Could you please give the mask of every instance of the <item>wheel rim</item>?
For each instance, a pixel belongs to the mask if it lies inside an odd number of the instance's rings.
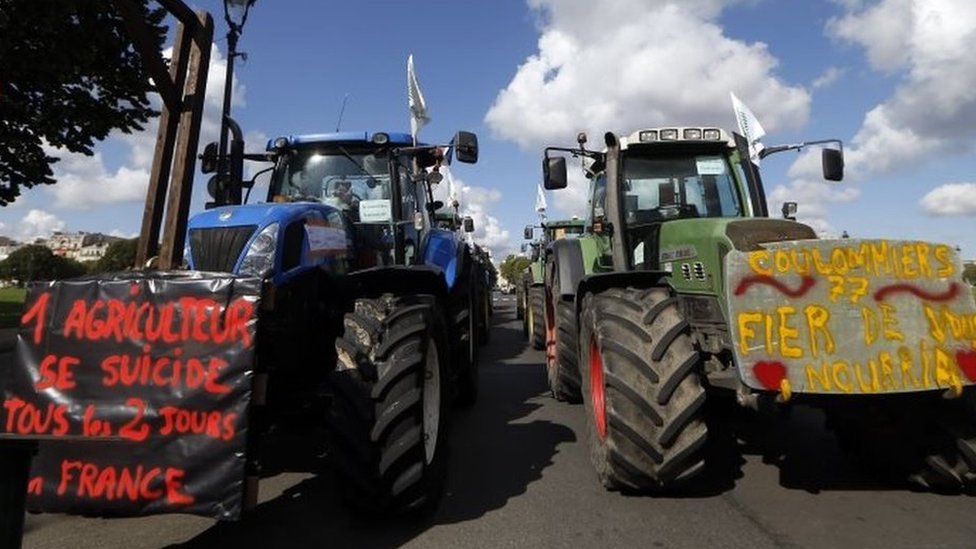
[[[525,316],[527,320],[528,330],[528,334],[530,342],[533,340],[534,334],[534,316],[533,309],[527,304],[525,311]]]
[[[589,357],[590,389],[593,417],[597,434],[600,440],[605,440],[607,433],[607,427],[605,401],[605,389],[602,357],[595,337],[592,337],[589,346]]]
[[[440,387],[440,374],[439,361],[436,344],[430,341],[425,363],[424,375],[423,402],[422,406],[423,412],[423,432],[426,463],[430,464],[433,460],[436,450],[439,427],[441,394]]]

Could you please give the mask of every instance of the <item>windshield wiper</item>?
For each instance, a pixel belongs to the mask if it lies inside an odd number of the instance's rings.
[[[372,178],[374,176],[368,172],[362,164],[358,161],[347,151],[340,145],[336,145],[336,147],[339,151],[344,156],[359,169],[362,174]]]

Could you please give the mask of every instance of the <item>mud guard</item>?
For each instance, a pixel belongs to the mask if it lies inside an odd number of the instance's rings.
[[[631,287],[644,289],[664,285],[671,287],[670,280],[670,273],[662,271],[634,271],[626,272],[622,271],[593,274],[586,276],[578,283],[576,300],[577,316],[581,313],[583,296],[592,293],[598,293],[610,288],[622,288]]]
[[[408,266],[395,265],[384,267],[377,267],[353,272],[348,275],[352,282],[357,288],[356,295],[360,297],[377,297],[383,294],[389,293],[397,295],[418,294],[430,294],[442,299],[446,298],[449,290],[445,278],[445,272],[437,266],[429,265]]]
[[[555,269],[555,278],[558,282],[558,288],[553,288],[561,298],[570,297],[576,294],[578,284],[586,275],[582,247],[579,240],[559,239],[552,244],[551,252]]]
[[[453,289],[464,266],[461,262],[463,258],[463,247],[460,246],[455,233],[439,229],[433,229],[427,234],[423,248],[423,261],[425,265],[439,268],[443,273],[443,277],[448,289]]]

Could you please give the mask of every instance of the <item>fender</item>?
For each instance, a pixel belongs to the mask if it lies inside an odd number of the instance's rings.
[[[671,289],[670,273],[663,271],[619,271],[593,274],[583,277],[577,288],[579,298],[576,301],[577,315],[581,314],[582,297],[589,293],[597,293],[610,288],[633,287],[643,289],[658,286],[667,286]]]
[[[348,276],[358,288],[358,295],[366,297],[377,297],[383,294],[391,293],[399,295],[418,294],[428,294],[433,295],[442,300],[447,298],[448,290],[443,271],[439,267],[431,265],[404,266],[399,265],[378,267],[352,272]]]
[[[527,270],[530,280],[529,285],[541,285],[545,283],[544,260],[540,259],[532,262]]]
[[[552,289],[562,298],[571,297],[576,294],[579,283],[586,275],[586,269],[581,241],[576,239],[561,239],[555,241],[551,247],[551,255],[554,268],[555,281],[559,286]]]
[[[448,289],[453,288],[464,265],[459,261],[462,257],[460,247],[454,233],[440,229],[432,229],[424,238],[422,253],[423,264],[439,268]]]

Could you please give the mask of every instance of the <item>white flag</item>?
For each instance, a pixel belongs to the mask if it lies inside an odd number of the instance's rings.
[[[730,92],[734,112],[740,132],[746,139],[749,144],[750,157],[754,163],[758,164],[760,159],[759,154],[765,148],[759,140],[765,135],[765,131],[753,113],[736,97],[734,93]]]
[[[536,212],[544,212],[546,209],[546,201],[544,192],[540,183],[537,187],[536,208]]]
[[[420,88],[414,69],[413,58],[412,54],[409,54],[407,64],[407,76],[408,102],[411,118],[411,134],[415,141],[421,127],[430,121],[425,101]]]

